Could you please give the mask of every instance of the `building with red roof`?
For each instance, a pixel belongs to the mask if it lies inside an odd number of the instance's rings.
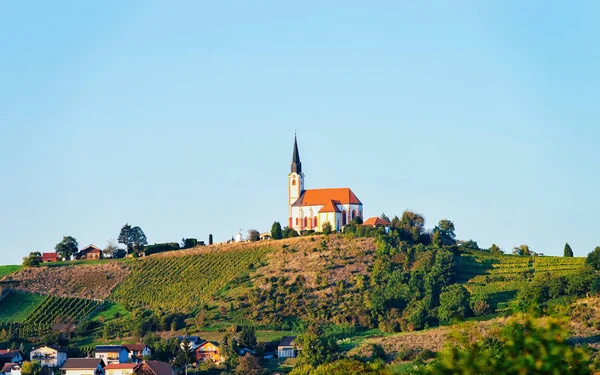
[[[391,225],[391,223],[379,217],[372,217],[364,221],[362,225],[375,227],[380,226],[386,227]]]
[[[42,258],[43,262],[56,262],[58,261],[58,257],[57,253],[53,252],[47,252],[43,253],[42,254]]]
[[[334,230],[340,230],[356,217],[363,218],[363,205],[351,189],[347,188],[304,189],[304,174],[302,170],[296,136],[294,142],[293,157],[291,165],[291,171],[288,177],[288,203],[289,209],[288,226],[298,231],[307,230],[321,231],[324,223],[329,222]]]

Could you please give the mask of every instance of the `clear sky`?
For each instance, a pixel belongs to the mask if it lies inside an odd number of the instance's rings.
[[[225,240],[241,229],[269,230],[274,219],[286,223],[287,178],[296,128],[307,188],[350,187],[363,202],[366,216],[401,214],[406,208],[424,214],[428,228],[444,217],[454,221],[459,239],[474,239],[487,248],[494,242],[510,253],[511,247],[526,243],[535,251],[558,256],[568,240],[577,256],[585,255],[600,243],[597,227],[599,214],[600,108],[600,4],[596,1],[426,1],[354,2],[218,1],[2,1],[0,9],[0,264],[15,264],[31,251],[51,251],[64,235],[76,236],[81,246],[91,243],[103,248],[126,222],[142,227],[151,243],[194,237],[206,241],[212,232],[217,242]]]

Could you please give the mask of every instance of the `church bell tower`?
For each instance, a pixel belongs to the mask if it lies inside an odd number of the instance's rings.
[[[297,142],[296,135],[294,141],[293,156],[291,166],[291,172],[288,176],[288,195],[289,217],[293,216],[292,215],[292,204],[299,198],[301,194],[304,189],[304,175],[302,172],[302,165],[300,159]]]

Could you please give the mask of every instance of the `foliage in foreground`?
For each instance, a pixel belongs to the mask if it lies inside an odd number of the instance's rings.
[[[314,368],[309,365],[305,365],[297,366],[289,375],[360,375],[364,374],[383,375],[391,375],[392,373],[387,367],[384,362],[380,360],[369,363],[364,363],[360,361],[352,359],[344,359],[340,360],[318,366],[319,367]]]
[[[497,335],[486,338],[481,338],[473,343],[466,334],[460,334],[448,343],[444,350],[440,352],[436,360],[425,369],[424,373],[429,374],[558,374],[591,374],[589,357],[583,349],[571,345],[567,342],[568,332],[563,321],[553,318],[537,321],[531,317],[526,317],[524,321],[514,317]]]

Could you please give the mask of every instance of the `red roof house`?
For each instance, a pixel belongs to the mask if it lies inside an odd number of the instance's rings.
[[[379,217],[372,217],[364,221],[362,225],[369,226],[377,227],[378,226],[389,226],[392,224],[391,223]]]
[[[42,254],[42,258],[43,262],[57,262],[58,260],[58,254],[54,252],[47,252],[49,253],[44,253]]]

